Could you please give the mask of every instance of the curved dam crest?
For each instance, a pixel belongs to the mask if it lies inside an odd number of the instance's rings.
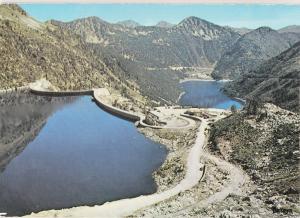
[[[97,104],[103,109],[110,113],[120,117],[134,122],[143,119],[143,116],[132,112],[120,109],[104,102],[102,98],[110,95],[109,91],[105,88],[99,88],[84,90],[61,91],[55,89],[49,81],[45,80],[46,79],[42,79],[30,84],[29,84],[28,88],[32,93],[43,96],[75,96],[88,95],[93,96],[94,99]]]

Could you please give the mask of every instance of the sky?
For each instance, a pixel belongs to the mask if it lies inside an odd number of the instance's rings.
[[[257,28],[261,26],[268,26],[272,28],[277,29],[290,25],[300,25],[300,5],[269,5],[247,4],[21,4],[21,7],[27,11],[30,15],[40,21],[46,21],[52,19],[64,21],[69,21],[80,18],[92,16],[97,16],[104,20],[113,23],[124,20],[133,20],[143,25],[153,25],[162,20],[175,24],[179,23],[183,19],[190,16],[196,16],[219,25],[226,25],[234,27],[238,27]]]

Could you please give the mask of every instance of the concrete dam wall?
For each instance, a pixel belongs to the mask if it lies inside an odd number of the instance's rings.
[[[114,115],[127,120],[135,122],[141,120],[141,117],[137,114],[124,110],[118,108],[104,102],[102,98],[111,94],[109,92],[107,89],[103,88],[87,90],[69,91],[55,91],[47,90],[43,87],[41,86],[45,84],[41,84],[40,85],[38,80],[37,82],[30,85],[29,87],[31,92],[38,95],[51,96],[73,96],[88,95],[93,96],[94,100],[97,104],[100,107],[104,110]],[[42,81],[42,83],[45,83],[45,81]]]

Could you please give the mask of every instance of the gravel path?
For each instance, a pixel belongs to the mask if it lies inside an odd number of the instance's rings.
[[[242,170],[230,163],[217,157],[205,152],[203,152],[203,154],[207,160],[209,160],[216,164],[216,167],[224,170],[230,173],[228,176],[230,178],[230,182],[225,185],[227,186],[224,187],[219,191],[213,194],[208,197],[188,206],[180,209],[176,212],[165,216],[166,218],[177,217],[182,217],[183,215],[188,213],[193,208],[205,208],[212,204],[214,204],[222,201],[226,199],[226,197],[230,195],[231,194],[235,194],[239,195],[242,194],[242,187],[248,180],[249,182],[249,178]]]

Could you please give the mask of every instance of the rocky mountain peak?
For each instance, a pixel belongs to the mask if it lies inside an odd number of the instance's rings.
[[[174,25],[168,22],[164,21],[160,21],[155,25],[158,27],[167,28],[171,28],[173,25],[174,27]]]
[[[205,20],[194,16],[189,16],[191,17],[188,17],[181,21],[178,25],[179,26],[183,26],[198,27],[202,27],[206,26],[213,25],[213,24]]]
[[[16,12],[23,14],[21,15],[27,16],[27,15],[26,11],[22,9],[19,5],[15,4],[7,4],[6,6],[14,11],[18,11]]]
[[[283,33],[300,33],[300,25],[289,25],[291,26],[287,26],[278,30],[278,32]]]
[[[254,30],[255,31],[261,34],[267,34],[271,32],[276,32],[276,31],[269,27],[263,26],[265,27],[260,27]]]
[[[286,44],[285,40],[281,35],[280,37],[280,33],[273,29],[269,27],[260,27],[247,33],[242,37],[241,37],[239,41],[248,40],[250,40],[261,46],[265,48],[266,44],[262,44],[262,38],[267,44],[270,43],[272,41],[283,44]],[[289,47],[285,47],[286,50]],[[281,51],[283,51],[282,49]]]
[[[229,28],[228,29],[233,31],[241,35],[245,35],[245,34],[250,32],[253,30],[245,27],[238,27],[224,26],[225,28]]]
[[[138,26],[140,26],[142,25],[137,22],[133,20],[125,20],[123,21],[117,22],[117,24],[130,28],[134,28]]]
[[[220,35],[228,33],[237,34],[233,31],[228,29],[209,22],[200,18],[193,16],[186,18],[182,21],[176,26],[174,28],[182,30],[182,32],[191,34],[195,37],[198,37],[203,39],[207,41],[208,40],[212,40],[216,39],[220,37]]]
[[[78,20],[86,20],[90,22],[97,23],[110,24],[108,22],[103,20],[100,18],[96,16],[92,16],[90,17],[85,18],[81,19]]]
[[[91,17],[81,18],[65,23],[67,24],[79,26],[93,27],[98,26],[106,26],[111,25],[110,23],[96,16],[89,16]]]
[[[44,24],[38,21],[31,17],[19,6],[15,4],[0,4],[0,21],[3,20],[8,23],[11,22],[18,23],[22,23],[22,26],[24,23],[24,27],[34,29],[37,31],[38,30],[42,30],[45,26]]]

